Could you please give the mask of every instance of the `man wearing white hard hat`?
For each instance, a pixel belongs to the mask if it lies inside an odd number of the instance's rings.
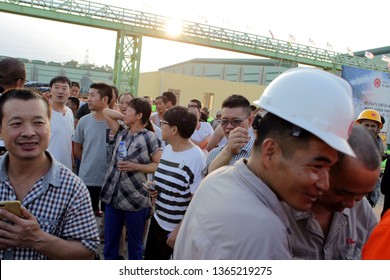
[[[300,211],[310,211],[313,204],[321,194],[329,189],[328,172],[330,168],[338,159],[338,151],[354,157],[354,153],[347,141],[354,119],[352,91],[348,83],[340,78],[324,71],[310,68],[298,68],[287,71],[271,82],[259,100],[254,102],[268,112],[262,117],[257,117],[253,123],[257,136],[251,155],[248,160],[242,159],[233,166],[222,167],[204,179],[194,196],[184,217],[175,245],[173,259],[292,259],[289,237],[292,232],[282,202]]]
[[[337,163],[330,169],[329,178],[330,189],[315,201],[310,212],[302,212],[284,204],[289,219],[290,227],[294,233],[290,237],[290,241],[293,257],[299,259],[318,259],[335,260],[340,259],[349,260],[362,258],[362,249],[373,229],[377,223],[377,219],[365,195],[374,189],[381,170],[381,156],[374,139],[368,131],[360,125],[354,125],[348,141],[357,156],[353,157],[340,153]]]

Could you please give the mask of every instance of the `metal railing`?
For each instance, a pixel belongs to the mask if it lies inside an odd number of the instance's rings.
[[[346,65],[375,70],[389,72],[387,63],[377,60],[373,60],[362,57],[351,56],[333,51],[276,39],[249,33],[183,20],[182,25],[182,33],[174,38],[165,32],[166,23],[173,19],[164,16],[103,4],[80,0],[0,0],[0,11],[9,12],[56,20],[56,16],[48,13],[52,12],[70,17],[61,19],[61,21],[103,28],[101,21],[105,23],[104,28],[115,30],[122,30],[142,36],[147,36],[216,48],[253,55],[311,65],[327,69],[340,70],[342,65]]]

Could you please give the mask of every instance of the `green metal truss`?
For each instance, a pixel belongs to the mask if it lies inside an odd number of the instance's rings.
[[[117,35],[116,48],[114,71],[114,84],[119,88],[121,92],[130,92],[137,96],[138,83],[140,64],[142,37],[129,34],[123,31],[118,31]]]
[[[304,45],[257,35],[189,21],[182,21],[182,32],[177,36],[173,37],[167,33],[165,29],[166,23],[173,19],[163,16],[114,6],[79,0],[0,0],[0,11],[22,15],[111,30],[117,31],[117,39],[114,72],[114,82],[120,90],[128,90],[137,95],[142,38],[144,36],[176,41],[186,43],[243,53],[258,56],[310,65],[322,68],[329,71],[338,71],[345,65],[374,70],[388,72],[388,66],[384,61],[368,59],[364,57],[359,57]]]

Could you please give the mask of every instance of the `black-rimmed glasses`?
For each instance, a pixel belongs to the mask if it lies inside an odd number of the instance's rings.
[[[160,127],[164,125],[168,125],[170,124],[166,121],[160,121]]]
[[[229,120],[225,119],[221,119],[220,121],[220,125],[223,127],[227,126],[229,123],[233,126],[235,127],[240,126],[242,122],[246,120],[247,119],[235,119]]]

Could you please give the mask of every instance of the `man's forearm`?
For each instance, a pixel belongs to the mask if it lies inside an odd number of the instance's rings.
[[[33,248],[37,251],[51,259],[67,260],[78,259],[93,259],[94,253],[87,248],[79,241],[62,239],[44,232],[43,232],[41,237],[33,244]]]
[[[221,150],[221,151],[213,161],[209,164],[208,169],[208,173],[210,173],[215,170],[223,166],[229,165],[230,161],[231,160],[233,156],[229,151],[226,145],[226,147]]]

